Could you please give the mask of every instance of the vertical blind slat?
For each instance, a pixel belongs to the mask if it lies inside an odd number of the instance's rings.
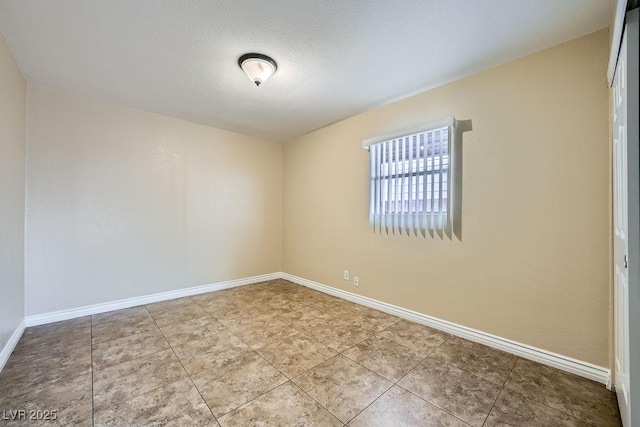
[[[413,141],[411,137],[404,138],[407,142],[408,158],[408,168],[407,179],[408,183],[407,194],[407,202],[408,204],[406,212],[407,212],[407,220],[406,229],[407,235],[411,235],[411,230],[413,226],[413,219],[411,213],[412,209],[412,205],[413,197],[412,199],[413,183]]]
[[[394,202],[393,200],[395,210],[394,215],[394,222],[393,233],[395,234],[396,231],[399,231],[400,223],[399,214],[402,212],[398,205],[398,195],[400,191],[400,179],[398,179],[400,172],[398,169],[398,160],[400,157],[400,145],[399,140],[395,140],[395,151],[394,164],[395,166],[394,173],[396,177],[395,180],[395,189]]]
[[[369,221],[372,226],[374,224],[375,206],[375,192],[377,184],[377,178],[375,175],[376,163],[374,154],[377,149],[376,146],[372,146],[370,156],[370,198],[369,217]]]
[[[415,164],[415,173],[412,169],[412,180],[415,179],[414,188],[414,193],[412,210],[411,214],[413,218],[413,234],[417,237],[419,226],[419,222],[418,211],[420,196],[419,189],[420,189],[419,185],[420,179],[418,174],[419,168],[419,161],[420,155],[418,135],[415,135],[412,137],[413,141],[413,146],[415,150],[415,156],[414,160]]]
[[[431,172],[430,176],[431,182],[431,191],[430,214],[430,222],[429,231],[431,236],[434,237],[435,219],[435,155],[435,134],[432,130],[430,133],[429,131],[430,141],[430,154],[429,158],[431,167]]]
[[[454,127],[452,126],[447,128],[448,137],[447,142],[447,156],[448,162],[446,174],[447,176],[447,210],[445,214],[445,234],[451,239],[453,222],[451,217],[453,210],[453,195],[451,190],[454,186],[451,166],[452,164],[453,152],[454,131]]]
[[[382,197],[381,212],[381,229],[385,227],[385,230],[388,234],[387,221],[388,198]],[[387,155],[388,153],[388,141],[385,141],[382,145],[383,149],[382,154],[382,162],[385,166],[384,167],[384,173],[388,176],[389,172],[387,169],[390,163],[388,160],[385,163],[385,159],[388,159]],[[384,182],[381,177],[380,187],[381,189],[381,195],[384,196]]]
[[[400,235],[404,229],[405,222],[404,217],[404,174],[405,143],[404,137],[399,140],[400,144],[400,159],[397,163],[400,169],[400,171],[397,175],[400,182],[400,192],[399,196],[400,204],[399,212],[400,216],[399,221],[400,225],[399,232]]]
[[[438,234],[442,239],[443,235],[442,233],[443,207],[443,157],[444,137],[444,133],[441,128],[438,132],[439,134],[439,163],[438,161],[439,168],[438,203],[438,225],[437,230]]]
[[[380,154],[382,150],[382,147],[378,145],[375,153],[376,159],[376,211],[375,218],[374,229],[380,227],[380,210],[382,206],[382,198],[380,192],[380,182],[382,179],[382,170],[381,172],[382,165],[380,161]]]
[[[421,221],[421,225],[423,237],[426,237],[427,223],[427,196],[428,192],[427,179],[427,148],[428,150],[425,134],[420,134],[420,138],[422,150],[423,164],[422,178],[423,182],[423,196]]]

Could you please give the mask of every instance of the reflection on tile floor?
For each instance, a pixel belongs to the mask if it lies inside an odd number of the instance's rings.
[[[600,384],[538,364],[282,280],[278,280],[143,306],[27,329],[0,376],[0,425],[136,426],[159,425],[194,426],[412,426],[620,426],[615,396]],[[56,411],[56,420],[45,422],[10,420],[10,410]]]

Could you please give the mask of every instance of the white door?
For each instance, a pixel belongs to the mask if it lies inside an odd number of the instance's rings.
[[[614,245],[614,264],[615,368],[615,387],[622,419],[624,426],[630,426],[630,371],[629,348],[629,281],[628,258],[628,182],[627,135],[627,35],[625,31],[616,68],[613,86],[613,127],[613,185]]]

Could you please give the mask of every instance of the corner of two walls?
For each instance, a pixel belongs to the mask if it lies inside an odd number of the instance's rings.
[[[28,94],[29,113],[27,118],[29,155],[27,160],[26,289],[26,316],[32,316],[276,272],[281,267],[281,145],[271,142],[176,119],[29,85]]]
[[[0,35],[0,370],[20,335],[24,317],[24,258],[25,190],[26,128],[26,96],[27,84],[1,32]]]
[[[609,30],[602,30],[351,118],[285,143],[283,157],[283,271],[294,275],[590,363],[609,368],[611,204],[607,69]],[[462,240],[447,241],[374,233],[368,225],[369,165],[368,153],[360,147],[363,139],[452,115],[473,121],[473,130],[463,135],[463,175]],[[346,268],[361,279],[359,288],[343,280],[342,273]]]

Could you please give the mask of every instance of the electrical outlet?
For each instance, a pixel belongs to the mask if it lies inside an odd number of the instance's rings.
[[[344,270],[343,276],[345,281],[348,281],[349,279],[349,272],[348,270]]]
[[[354,284],[355,287],[359,287],[359,278],[358,276],[354,276],[353,280]]]

